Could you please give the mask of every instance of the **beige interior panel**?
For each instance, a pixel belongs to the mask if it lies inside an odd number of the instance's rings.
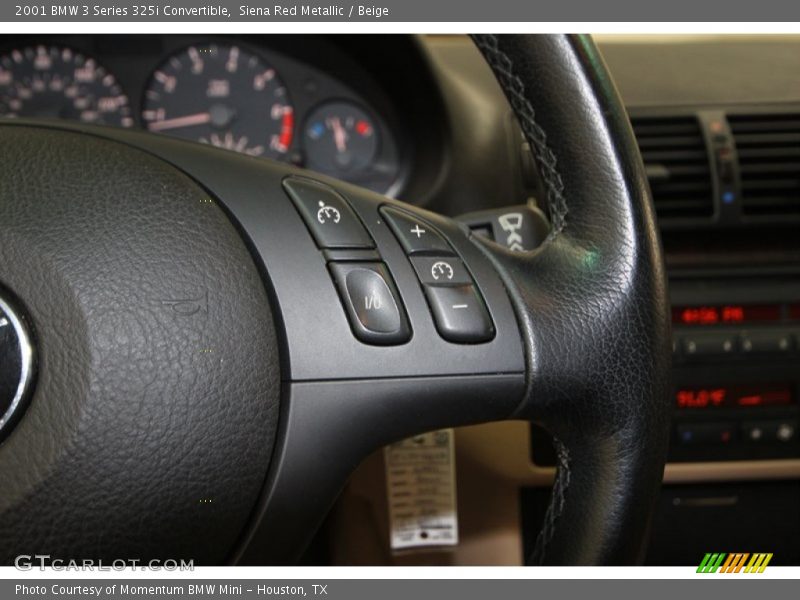
[[[529,458],[530,438],[529,424],[525,422],[501,422],[456,429],[455,437],[459,544],[452,548],[392,553],[389,548],[389,525],[383,452],[374,453],[356,470],[337,503],[331,518],[332,561],[336,565],[519,565],[523,563],[520,520],[519,491],[524,486],[550,486],[555,470],[535,465]],[[666,467],[664,480],[668,483],[685,483],[800,478],[800,460],[769,460],[671,464]]]
[[[461,428],[455,436],[457,495],[457,505],[459,521],[459,544],[452,548],[416,550],[393,553],[389,550],[389,522],[383,452],[378,452],[369,457],[354,474],[340,498],[331,521],[332,560],[337,565],[522,565],[522,542],[520,534],[518,483],[493,468],[483,460],[476,460],[472,438]]]

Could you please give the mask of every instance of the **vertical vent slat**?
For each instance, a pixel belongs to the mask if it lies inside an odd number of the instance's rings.
[[[744,215],[766,217],[800,216],[800,113],[769,114],[745,114],[729,115],[728,120],[733,134],[739,160],[742,189],[742,209]]]
[[[712,216],[714,207],[713,190],[708,154],[700,125],[694,116],[678,116],[674,117],[640,117],[632,119],[633,127],[645,165],[653,196],[657,214],[660,220],[675,219],[696,219],[705,222]]]

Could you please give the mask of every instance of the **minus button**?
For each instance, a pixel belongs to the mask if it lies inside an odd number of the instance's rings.
[[[427,284],[423,286],[429,304],[433,315],[436,327],[441,337],[448,341],[456,343],[476,343],[487,342],[494,337],[495,331],[487,310],[474,285],[443,286]]]

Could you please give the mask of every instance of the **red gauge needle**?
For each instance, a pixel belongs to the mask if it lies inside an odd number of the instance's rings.
[[[342,125],[339,117],[334,117],[329,119],[329,123],[333,131],[335,144],[338,152],[345,152],[347,149],[346,143],[347,139],[347,133],[345,129]]]
[[[159,131],[205,124],[211,121],[211,112],[204,112],[191,115],[150,122],[147,127],[151,131]]]

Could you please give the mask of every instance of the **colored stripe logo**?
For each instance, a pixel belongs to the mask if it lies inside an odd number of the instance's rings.
[[[706,553],[697,569],[696,573],[763,573],[773,556],[773,553]]]

